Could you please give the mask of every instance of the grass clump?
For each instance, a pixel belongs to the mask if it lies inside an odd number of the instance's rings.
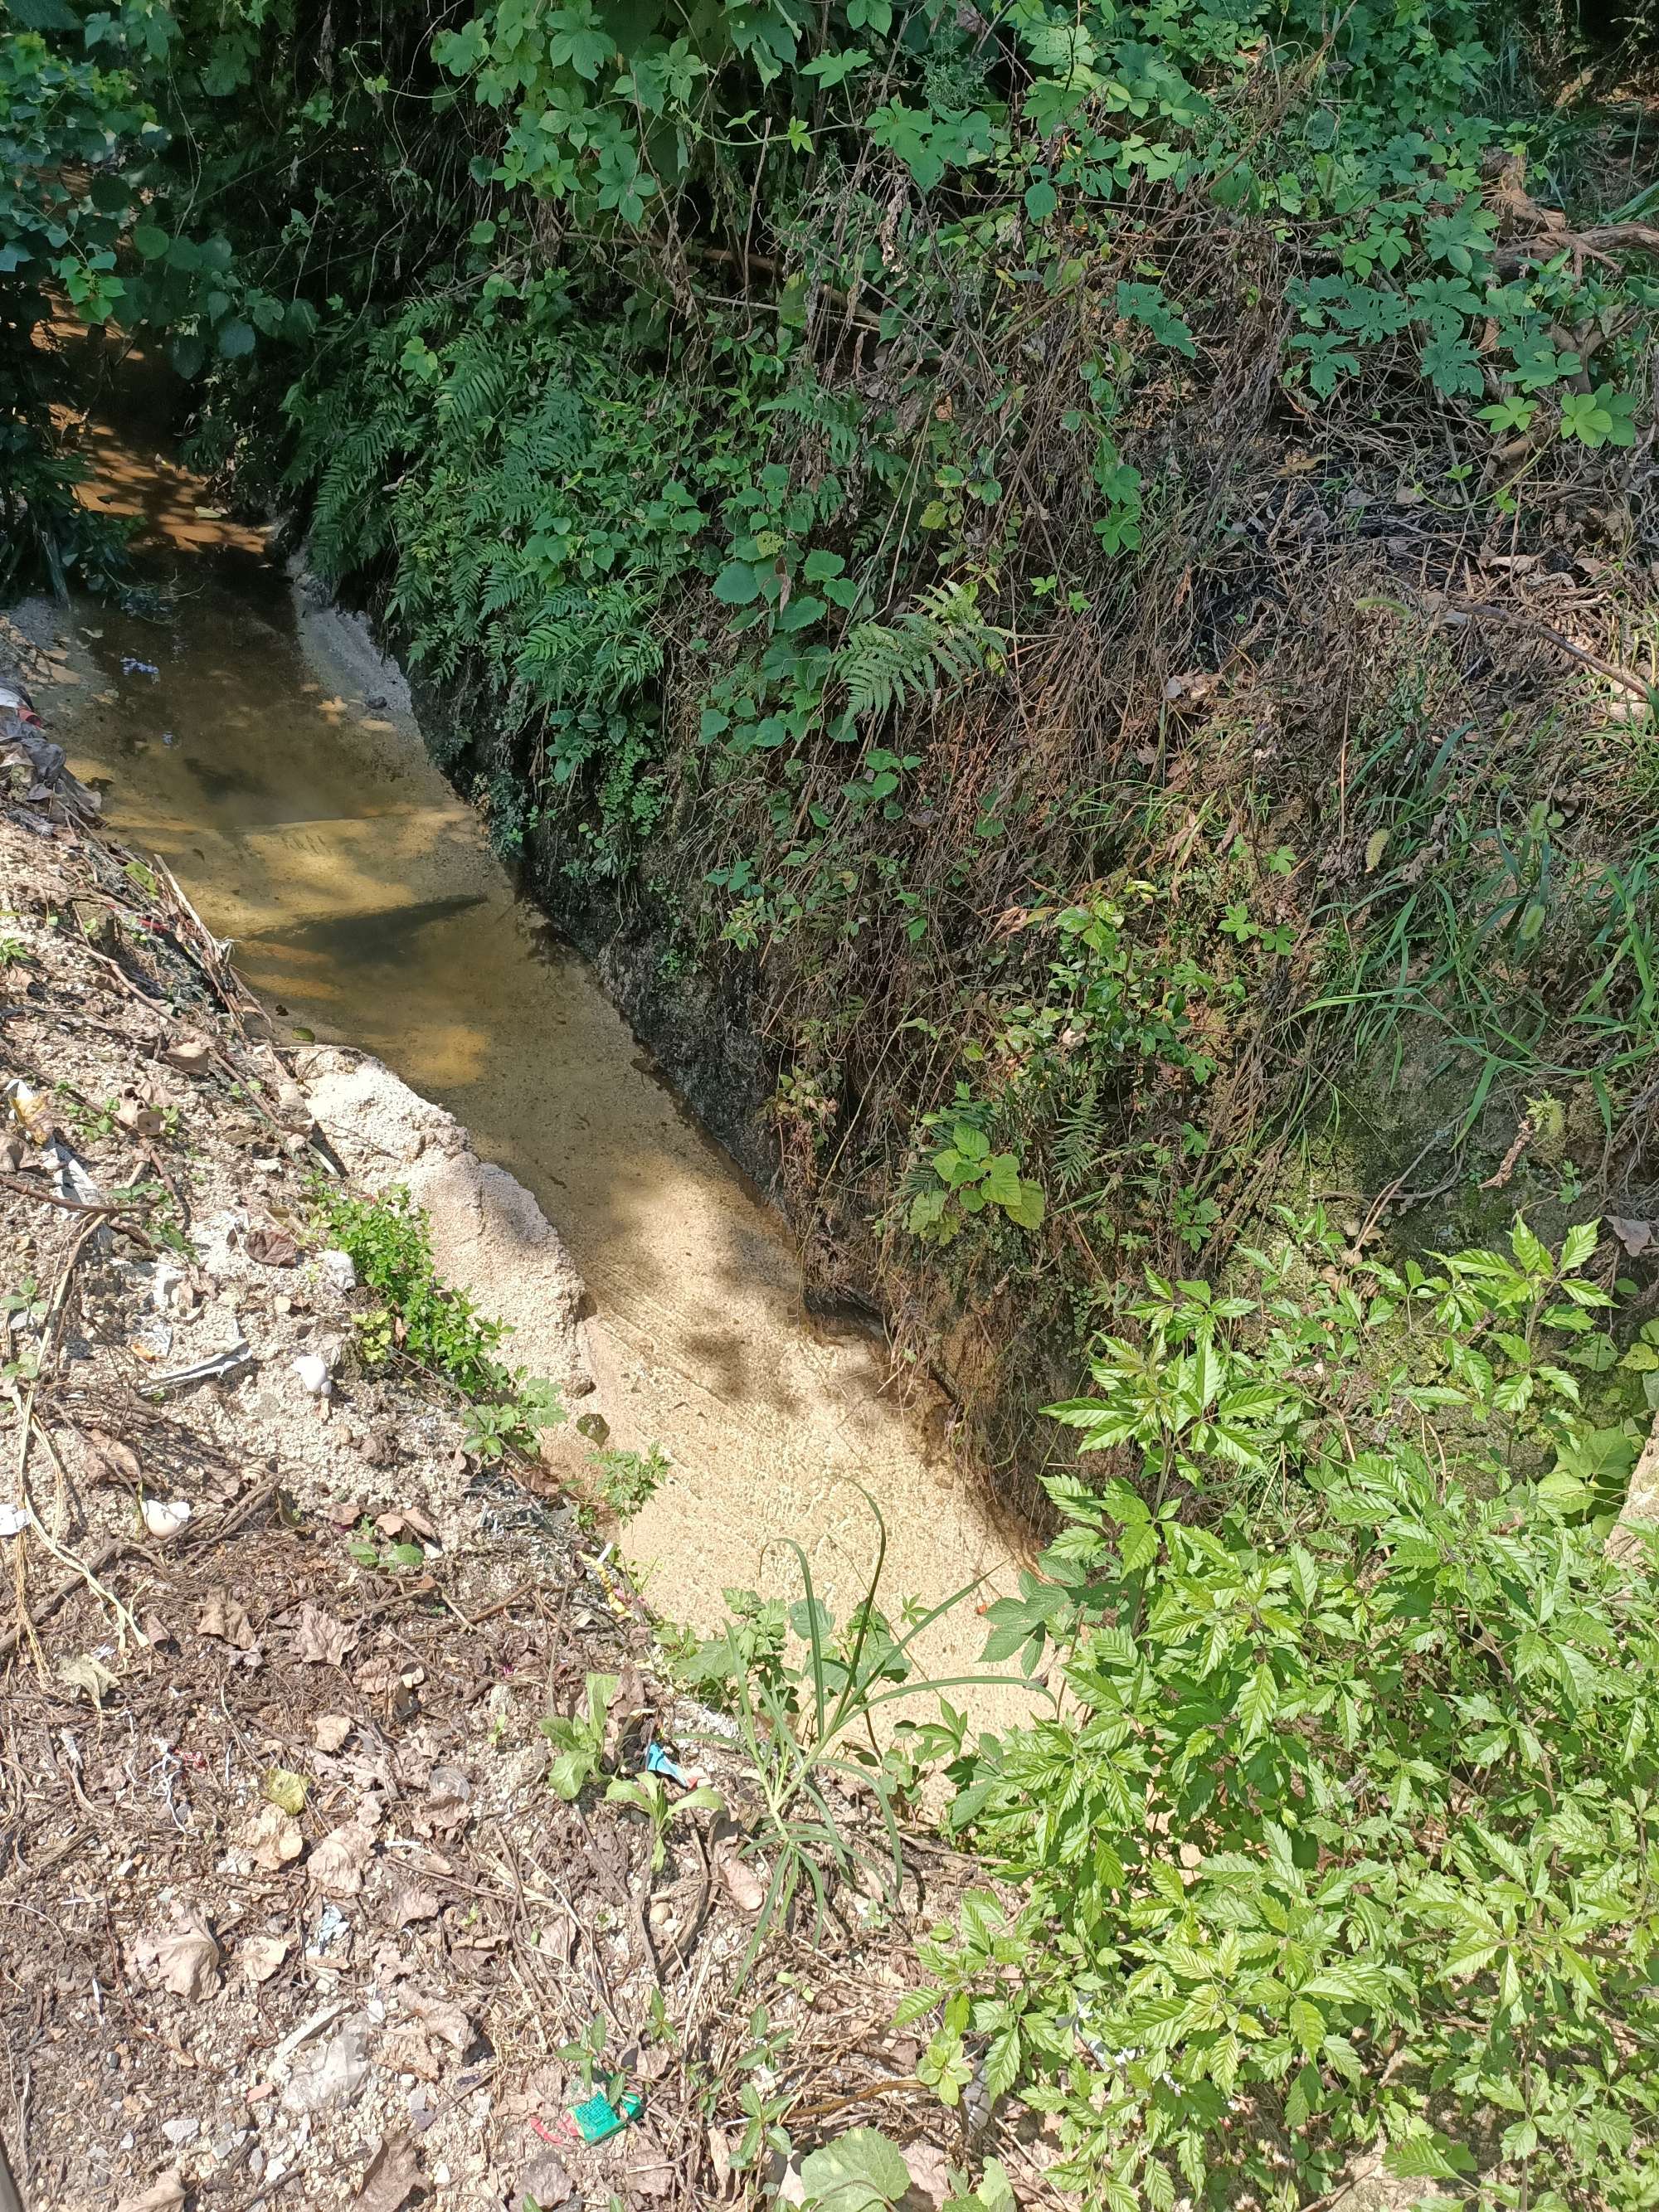
[[[428,1218],[402,1186],[378,1197],[361,1198],[325,1188],[317,1194],[316,1224],[332,1245],[347,1253],[376,1304],[356,1317],[357,1350],[371,1370],[401,1360],[440,1376],[468,1401],[465,1447],[484,1461],[534,1450],[537,1431],[562,1423],[566,1416],[556,1386],[506,1363],[498,1351],[511,1334],[510,1325],[483,1316],[466,1293],[441,1281],[434,1266]]]

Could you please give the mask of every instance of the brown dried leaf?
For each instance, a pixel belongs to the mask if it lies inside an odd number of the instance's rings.
[[[175,2168],[166,2171],[147,2189],[120,2199],[116,2212],[178,2212],[185,2203],[186,2195],[179,2170]]]
[[[443,2069],[423,2030],[416,2025],[406,2025],[387,2033],[378,2049],[380,2065],[387,2073],[410,2074],[427,2083],[438,2081]]]
[[[330,1897],[350,1896],[361,1893],[374,1842],[374,1829],[356,1820],[336,1829],[312,1850],[307,1867],[315,1889]]]
[[[1608,1217],[1608,1225],[1623,1243],[1629,1256],[1636,1257],[1649,1250],[1655,1242],[1656,1224],[1649,1221],[1620,1217]]]
[[[392,1899],[392,1924],[398,1929],[415,1923],[436,1918],[441,1908],[440,1896],[431,1887],[412,1877],[405,1877],[394,1891]]]
[[[550,2150],[538,2154],[520,2173],[513,2202],[516,2209],[526,2198],[547,2212],[568,2202],[574,2194],[574,2185],[562,2160]]]
[[[356,1631],[308,1602],[301,1606],[293,1627],[293,1650],[295,1657],[301,1662],[340,1665],[356,1639]]]
[[[338,1751],[351,1734],[354,1723],[347,1716],[332,1713],[321,1713],[313,1717],[313,1741],[319,1749],[330,1753]]]
[[[449,1833],[466,1822],[472,1784],[465,1770],[452,1765],[439,1765],[431,1769],[425,1802],[410,1823],[417,1832],[428,1838],[435,1833]]]
[[[168,1064],[187,1073],[198,1073],[207,1066],[211,1059],[211,1048],[206,1040],[186,1032],[165,1048],[161,1056]]]
[[[130,1133],[143,1138],[151,1137],[159,1133],[163,1127],[162,1115],[149,1102],[135,1091],[128,1090],[123,1093],[116,1107],[114,1117],[118,1126]]]
[[[256,1985],[262,1985],[274,1977],[288,1957],[292,1947],[289,1940],[274,1936],[254,1936],[244,1940],[236,1948],[236,1962],[246,1979]]]
[[[471,2021],[463,2008],[455,2002],[410,1988],[400,1992],[404,2006],[420,2020],[430,2035],[451,2045],[458,2054],[464,2053],[473,2036]]]
[[[270,1224],[256,1224],[246,1233],[245,1244],[249,1256],[257,1262],[275,1268],[288,1268],[297,1265],[300,1256],[300,1248],[295,1239],[286,1231]]]
[[[410,2136],[404,2132],[388,2132],[382,2139],[364,2174],[356,2202],[362,2212],[398,2212],[412,2191],[428,2186],[416,2151]]]
[[[646,1710],[647,1700],[643,1677],[638,1667],[630,1661],[624,1663],[618,1676],[617,1686],[608,1703],[603,1750],[607,1761],[615,1761],[629,1725]]]
[[[386,1510],[375,1516],[374,1524],[377,1533],[389,1540],[411,1537],[427,1541],[436,1540],[436,1527],[430,1516],[418,1508],[406,1506]]]
[[[112,1482],[137,1487],[143,1480],[143,1468],[136,1453],[125,1443],[99,1430],[92,1430],[87,1437],[87,1474],[94,1483]]]
[[[902,2155],[913,2189],[938,2207],[952,2193],[952,2185],[945,2153],[933,2145],[918,2141],[904,2147]]]
[[[240,1849],[246,1852],[254,1866],[273,1874],[298,1857],[303,1848],[303,1838],[297,1821],[279,1803],[263,1804],[237,1832],[234,1839]]]
[[[218,1944],[198,1912],[185,1917],[177,1927],[138,1939],[134,1954],[141,1975],[150,1986],[159,1986],[181,1997],[199,2000],[213,1991],[220,1955]]]
[[[637,2129],[631,2146],[631,2155],[623,2178],[630,2194],[648,2198],[663,2197],[672,2193],[678,2179],[678,2166],[667,2159],[653,2137]]]
[[[750,1866],[733,1852],[728,1852],[720,1858],[720,1870],[728,1893],[740,1911],[749,1914],[758,1911],[766,1899],[766,1885]]]
[[[253,1649],[257,1638],[247,1613],[242,1604],[222,1589],[210,1589],[200,1609],[196,1624],[198,1633],[223,1640],[242,1652]]]

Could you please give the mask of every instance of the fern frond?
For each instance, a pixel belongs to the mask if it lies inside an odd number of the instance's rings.
[[[1006,635],[979,616],[976,586],[951,582],[928,588],[895,625],[868,622],[854,626],[839,658],[838,671],[847,688],[849,710],[854,716],[873,714],[878,720],[909,698],[959,684],[981,669]]]

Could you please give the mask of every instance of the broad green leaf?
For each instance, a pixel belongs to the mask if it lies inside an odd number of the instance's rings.
[[[909,2174],[902,2154],[878,2130],[858,2127],[810,2154],[802,2161],[801,2179],[810,2204],[821,2212],[877,2212],[877,2208],[896,2204],[909,2187]]]
[[[735,560],[727,562],[715,579],[713,588],[714,597],[723,604],[733,606],[747,605],[759,598],[760,587],[753,566],[747,562]]]

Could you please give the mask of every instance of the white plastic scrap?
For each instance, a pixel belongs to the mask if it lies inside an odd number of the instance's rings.
[[[331,1248],[318,1255],[317,1263],[320,1274],[330,1287],[342,1296],[348,1295],[357,1286],[357,1276],[355,1264],[350,1255],[343,1250]]]

